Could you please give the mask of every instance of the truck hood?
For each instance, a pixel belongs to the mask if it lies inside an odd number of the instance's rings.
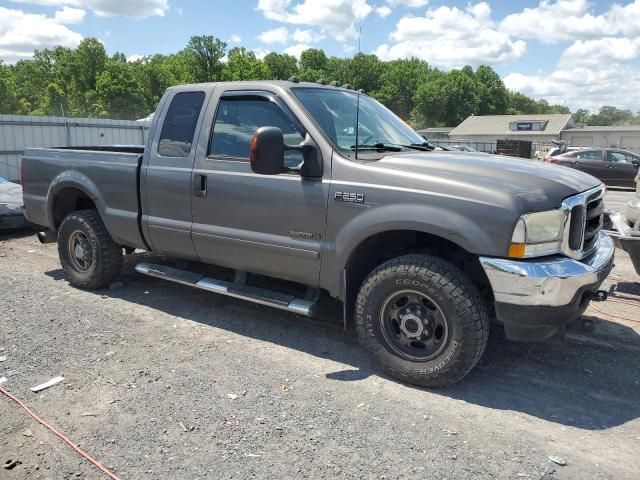
[[[472,190],[499,191],[512,194],[517,197],[524,203],[523,207],[528,211],[538,211],[559,207],[565,198],[598,186],[602,183],[594,177],[578,170],[519,158],[491,155],[482,153],[438,152],[434,151],[391,154],[375,163],[378,168],[396,170],[415,175],[415,180],[422,180],[419,184],[439,183],[438,178],[462,186],[466,185]]]

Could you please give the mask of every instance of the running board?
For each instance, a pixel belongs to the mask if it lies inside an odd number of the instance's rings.
[[[307,300],[290,295],[252,286],[205,277],[197,273],[178,269],[162,265],[145,263],[136,264],[135,270],[140,273],[220,294],[249,301],[310,317],[316,304],[315,300]]]

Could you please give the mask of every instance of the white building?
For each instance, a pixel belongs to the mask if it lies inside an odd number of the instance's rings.
[[[598,147],[611,147],[624,149],[640,153],[640,125],[633,125],[629,126],[589,126],[565,129],[561,133],[561,139],[566,140],[570,146]]]
[[[540,114],[538,115],[505,115],[471,116],[466,119],[449,133],[449,137],[452,142],[475,144],[477,149],[483,151],[494,151],[497,140],[527,140],[533,142],[535,149],[542,145],[551,144],[552,140],[559,140],[562,130],[573,129],[575,125],[571,114]]]

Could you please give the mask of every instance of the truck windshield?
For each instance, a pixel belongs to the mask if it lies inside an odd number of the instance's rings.
[[[356,143],[356,126],[357,92],[334,89],[299,87],[291,90],[331,141],[341,150],[353,151]],[[397,151],[403,147],[422,146],[426,141],[398,117],[381,104],[369,96],[361,94],[359,104],[359,119],[358,146],[364,152],[367,148],[382,151]]]

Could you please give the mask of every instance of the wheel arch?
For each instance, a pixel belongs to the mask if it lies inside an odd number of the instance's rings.
[[[387,261],[402,255],[415,253],[429,254],[443,259],[453,264],[465,273],[477,287],[482,296],[493,306],[493,294],[490,283],[480,263],[478,255],[472,253],[457,243],[449,239],[423,230],[407,229],[392,229],[374,233],[363,239],[351,250],[343,266],[342,293],[342,299],[345,303],[345,322],[353,317],[353,305],[359,288],[367,276],[380,265]]]
[[[79,210],[93,209],[97,210],[101,218],[103,218],[104,210],[104,203],[97,187],[89,178],[77,171],[65,172],[54,179],[50,186],[47,196],[48,200],[47,212],[50,228],[55,231],[57,231],[62,221],[69,213]]]

